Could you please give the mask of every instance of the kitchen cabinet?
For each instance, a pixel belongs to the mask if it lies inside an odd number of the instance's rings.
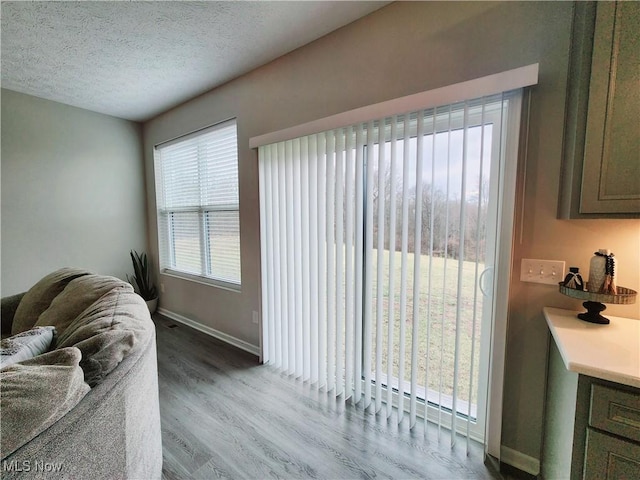
[[[591,395],[590,400],[591,407],[586,435],[584,467],[583,471],[585,480],[592,479],[619,479],[640,478],[640,392],[629,389],[622,390],[619,385],[607,386],[592,380],[590,391]]]
[[[640,2],[576,2],[571,48],[561,187],[558,214],[559,218],[640,218],[640,80]]]
[[[640,478],[640,321],[611,317],[611,325],[588,324],[575,318],[576,312],[545,307],[544,312],[552,336],[549,347],[545,423],[541,470],[542,478],[583,479],[619,479]]]

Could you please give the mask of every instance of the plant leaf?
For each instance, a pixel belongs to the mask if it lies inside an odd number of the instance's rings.
[[[151,274],[147,255],[143,251],[140,255],[136,250],[131,250],[130,255],[134,270],[134,276],[132,277],[127,276],[128,281],[130,282],[142,297],[146,300],[150,300],[157,297],[157,291],[151,280]]]

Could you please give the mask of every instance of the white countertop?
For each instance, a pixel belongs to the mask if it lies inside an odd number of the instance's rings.
[[[565,366],[569,371],[640,388],[640,320],[629,319],[602,314],[611,320],[609,325],[602,325],[585,322],[576,317],[579,312],[549,307],[544,307],[543,312],[551,332],[563,359]]]

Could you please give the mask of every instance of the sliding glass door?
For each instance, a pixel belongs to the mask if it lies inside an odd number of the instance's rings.
[[[504,148],[502,130],[510,102],[500,99],[443,107],[424,116],[421,139],[417,133],[417,120],[409,119],[409,135],[391,134],[392,122],[381,152],[379,143],[374,145],[371,157],[365,154],[366,166],[374,176],[372,201],[373,234],[370,267],[364,272],[373,279],[371,337],[376,343],[371,349],[371,377],[375,386],[376,411],[383,400],[411,413],[412,401],[417,414],[430,419],[441,425],[451,425],[453,410],[461,420],[461,431],[482,441],[484,430],[489,344],[487,340],[491,332],[493,263],[495,252],[501,152]]]
[[[264,337],[263,360],[361,407],[390,416],[395,405],[401,422],[407,413],[411,427],[420,418],[479,440],[484,439],[491,332],[494,312],[493,286],[505,163],[517,161],[506,137],[518,135],[520,94],[509,93],[388,117],[261,147],[260,162]]]

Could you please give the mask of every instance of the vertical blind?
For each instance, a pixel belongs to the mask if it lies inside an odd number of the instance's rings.
[[[496,222],[488,208],[492,158],[500,155],[503,142],[501,131],[510,96],[503,94],[383,118],[259,147],[263,328],[263,359],[285,372],[369,409],[390,416],[395,403],[400,422],[407,411],[411,428],[419,415],[427,422],[429,408],[436,407],[430,418],[453,431],[468,431],[478,416],[479,379],[482,294],[478,288],[486,255],[486,225]],[[455,424],[462,419],[466,427]]]
[[[161,268],[177,272],[195,275],[234,284],[240,284],[240,254],[237,132],[235,119],[156,147],[156,180]]]

